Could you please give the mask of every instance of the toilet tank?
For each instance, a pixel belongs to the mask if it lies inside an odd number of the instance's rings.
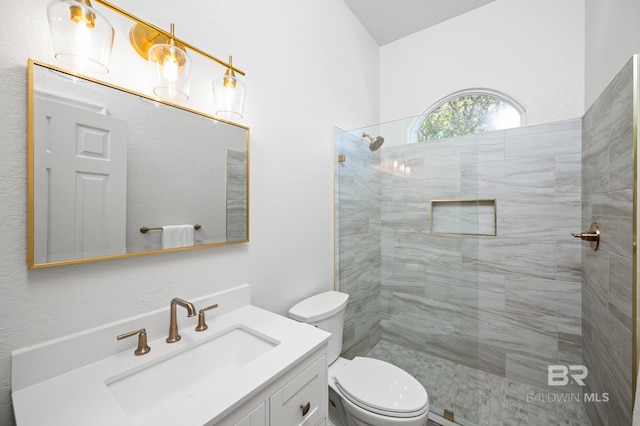
[[[327,357],[328,365],[336,360],[341,353],[345,310],[349,296],[348,294],[335,291],[328,291],[305,299],[298,303],[289,310],[289,317],[298,321],[312,325],[331,333],[332,335],[329,341]]]

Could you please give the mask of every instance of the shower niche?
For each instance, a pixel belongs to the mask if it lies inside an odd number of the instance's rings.
[[[451,234],[497,236],[497,219],[496,200],[477,200],[430,200],[430,232],[433,234]]]

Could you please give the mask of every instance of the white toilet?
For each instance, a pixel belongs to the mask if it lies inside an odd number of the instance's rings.
[[[329,344],[327,358],[329,369],[330,420],[334,423],[346,426],[425,426],[427,421],[429,403],[427,391],[414,377],[398,367],[383,361],[365,357],[357,357],[350,361],[339,357],[342,347],[342,342],[345,310],[349,296],[344,293],[329,291],[311,297],[300,302],[290,309],[289,316],[293,319],[313,325],[332,334]]]

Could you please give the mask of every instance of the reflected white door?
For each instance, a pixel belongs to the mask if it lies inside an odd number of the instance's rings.
[[[34,106],[34,140],[39,142],[34,148],[34,164],[35,182],[41,183],[34,188],[34,200],[36,216],[34,220],[34,248],[35,262],[40,263],[126,253],[126,186],[127,164],[127,122],[101,113],[36,96]]]

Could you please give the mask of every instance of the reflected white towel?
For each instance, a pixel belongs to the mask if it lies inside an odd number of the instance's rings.
[[[194,225],[170,225],[168,226],[163,226],[162,241],[163,249],[167,249],[174,248],[192,246],[194,245]]]

